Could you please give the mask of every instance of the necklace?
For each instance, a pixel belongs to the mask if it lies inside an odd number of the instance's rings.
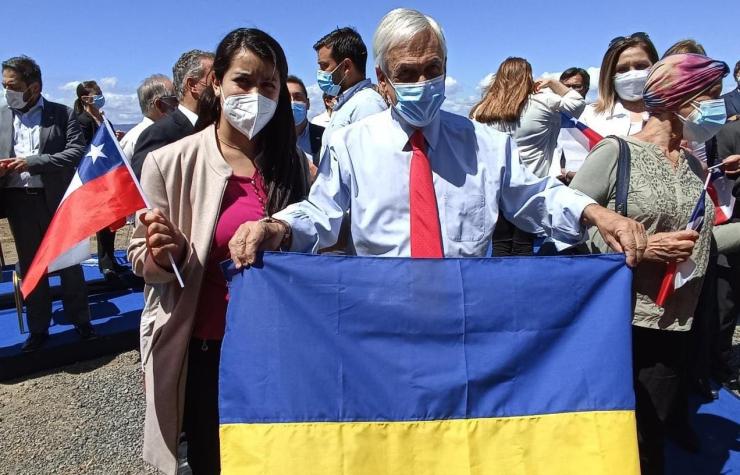
[[[219,142],[233,149],[235,149],[241,152],[246,155],[246,153],[240,148],[239,147],[224,140],[219,136],[217,134],[217,138]]]

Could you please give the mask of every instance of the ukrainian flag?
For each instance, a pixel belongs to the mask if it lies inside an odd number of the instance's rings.
[[[293,474],[297,475],[382,474],[639,474],[630,354],[631,274],[621,255],[539,258],[430,259],[375,258],[266,254],[262,263],[233,277],[220,375],[221,466],[224,474]]]

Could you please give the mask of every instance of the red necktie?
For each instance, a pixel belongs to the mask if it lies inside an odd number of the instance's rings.
[[[411,137],[412,153],[410,168],[410,182],[409,186],[410,216],[411,257],[416,258],[424,257],[435,258],[443,258],[441,234],[437,204],[433,183],[431,168],[426,152],[425,138],[420,130],[416,130]]]

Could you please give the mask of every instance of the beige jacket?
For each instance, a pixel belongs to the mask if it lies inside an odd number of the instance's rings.
[[[174,275],[157,266],[148,256],[145,240],[145,229],[138,219],[128,251],[134,272],[145,279],[145,305],[142,318],[146,323],[142,327],[142,361],[145,371],[146,403],[144,443],[144,459],[166,473],[176,474],[178,437],[182,426],[187,350],[191,336],[200,287],[227,180],[232,174],[232,169],[224,160],[217,146],[214,129],[213,125],[200,132],[150,153],[144,163],[141,180],[142,187],[152,206],[160,209],[181,230],[188,240],[188,254],[179,266],[186,288],[180,288]]]

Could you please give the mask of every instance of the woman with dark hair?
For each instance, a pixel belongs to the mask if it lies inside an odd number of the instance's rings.
[[[709,261],[714,212],[710,199],[704,192],[705,172],[699,160],[685,151],[681,144],[683,139],[705,142],[719,131],[726,119],[725,103],[719,98],[723,79],[730,70],[725,63],[695,54],[677,54],[666,57],[651,68],[644,90],[644,106],[651,116],[640,132],[624,139],[630,154],[626,204],[626,215],[643,224],[648,234],[648,243],[643,260],[633,271],[633,363],[638,439],[642,474],[662,474],[664,470],[664,440],[667,435],[679,436],[684,445],[690,446],[692,433],[688,426],[688,401],[687,384],[689,332]],[[570,186],[584,193],[603,206],[615,208],[620,145],[614,138],[607,138],[595,147]],[[656,302],[667,264],[690,260],[694,268],[684,276],[684,282],[660,306]],[[702,227],[699,232],[685,229],[700,198],[706,201]],[[590,243],[593,252],[608,252],[608,244],[592,229]],[[727,173],[737,173],[737,162],[727,160],[724,167]]]
[[[615,135],[631,135],[640,131],[649,117],[642,99],[642,92],[650,69],[659,59],[656,49],[649,37],[646,33],[638,32],[626,37],[617,37],[611,41],[602,61],[598,85],[598,101],[586,107],[580,120],[602,136]]]
[[[113,129],[113,124],[106,118],[101,110],[105,103],[105,99],[99,86],[95,80],[79,82],[76,89],[77,98],[74,103],[74,108],[86,145],[89,145],[98,129],[105,119]],[[123,283],[118,275],[128,272],[127,267],[117,264],[114,257],[115,239],[115,231],[107,228],[96,232],[97,242],[98,266],[106,281],[118,285]]]
[[[579,93],[562,84],[559,80],[547,78],[534,81],[530,63],[523,58],[509,57],[501,64],[490,87],[480,102],[472,108],[470,115],[471,119],[487,124],[500,131],[510,134],[516,142],[521,162],[535,175],[542,178],[548,175],[559,135],[562,111],[578,118],[585,106],[585,100]],[[493,239],[493,250],[495,256],[520,255],[532,255],[535,236],[518,229],[500,214],[494,230]]]
[[[283,50],[273,38],[258,29],[237,29],[228,34],[218,46],[212,70],[213,82],[200,99],[199,116],[195,134],[148,154],[142,172],[142,187],[155,209],[141,211],[129,249],[129,256],[136,274],[145,278],[146,313],[153,323],[141,331],[147,400],[144,458],[166,472],[175,474],[178,437],[183,430],[188,443],[188,461],[194,474],[214,474],[219,472],[218,401],[218,372],[221,343],[224,334],[228,289],[218,264],[229,257],[228,241],[242,222],[264,219],[269,222],[272,214],[306,197],[308,189],[306,160],[297,147],[290,97],[286,83],[288,68]],[[170,254],[184,278],[185,289],[180,289],[171,266]]]

